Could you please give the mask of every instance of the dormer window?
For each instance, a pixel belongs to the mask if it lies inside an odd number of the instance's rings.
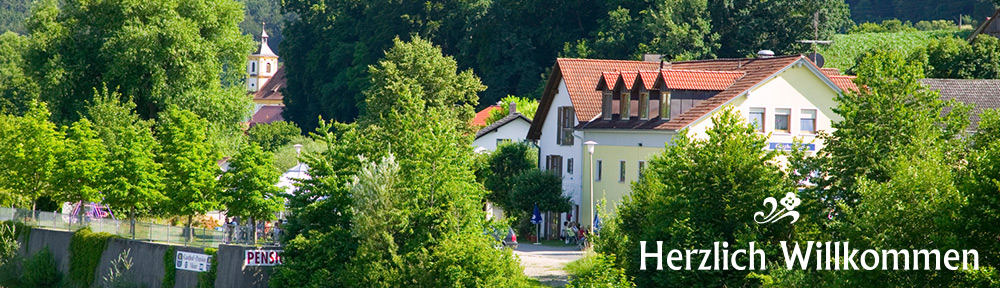
[[[640,120],[647,120],[649,117],[649,92],[645,90],[642,90],[639,97],[638,108],[639,109],[638,114]]]
[[[623,88],[622,87],[621,91],[619,103],[619,111],[620,119],[627,120],[630,116],[630,109],[631,95],[630,91]]]
[[[671,100],[671,91],[668,90],[663,92],[661,96],[660,107],[660,118],[664,120],[671,120],[671,110],[670,106]]]
[[[602,97],[602,118],[605,120],[611,120],[613,112],[612,103],[613,99],[613,93],[609,90],[604,90]]]

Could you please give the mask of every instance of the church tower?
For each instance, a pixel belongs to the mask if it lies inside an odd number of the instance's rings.
[[[268,82],[278,69],[278,57],[268,46],[268,36],[262,27],[261,42],[260,47],[257,52],[248,57],[248,62],[247,71],[249,75],[247,79],[247,88],[249,92],[256,92]]]

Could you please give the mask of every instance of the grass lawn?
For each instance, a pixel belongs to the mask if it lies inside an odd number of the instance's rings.
[[[593,270],[595,255],[593,252],[587,251],[582,258],[566,264],[563,269],[565,271],[572,277],[573,277],[585,274]]]
[[[528,277],[529,278],[527,282],[528,286],[525,287],[527,288],[550,288],[552,287],[543,284],[537,279],[532,278]]]

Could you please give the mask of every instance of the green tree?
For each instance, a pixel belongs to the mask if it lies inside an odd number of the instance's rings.
[[[106,150],[107,171],[105,172],[103,181],[107,187],[103,194],[103,202],[117,211],[126,211],[130,221],[130,234],[134,236],[136,215],[164,202],[166,198],[162,192],[162,165],[156,162],[156,156],[160,148],[159,144],[152,134],[153,122],[141,119],[134,111],[135,105],[132,101],[119,101],[122,97],[104,89],[94,97],[94,101],[88,106],[87,117],[92,123],[97,135],[102,141]]]
[[[108,153],[101,138],[99,138],[93,124],[85,117],[72,124],[65,134],[64,148],[57,157],[58,162],[54,177],[54,194],[53,198],[57,203],[70,202],[101,202],[103,197],[102,193],[109,190],[104,181],[105,175],[109,170],[107,163]]]
[[[413,43],[399,41],[370,72],[373,82],[386,86],[373,86],[367,93],[369,114],[355,124],[324,125],[325,130],[336,127],[336,133],[321,130],[314,135],[329,145],[324,154],[305,157],[312,177],[292,200],[293,210],[287,232],[290,238],[284,254],[286,263],[272,279],[274,285],[303,286],[391,287],[403,286],[420,287],[504,287],[521,285],[521,271],[509,251],[489,249],[489,239],[483,234],[485,214],[480,207],[484,192],[476,181],[471,168],[471,137],[463,126],[469,119],[455,116],[470,113],[471,108],[458,101],[472,101],[482,85],[455,85],[465,82],[453,61],[445,61],[439,50],[424,40],[415,39]],[[417,75],[432,74],[443,69],[451,72],[444,80],[427,82],[442,87],[459,87],[448,93],[427,93],[436,89],[422,86]],[[363,159],[387,159],[394,154],[399,172],[388,173],[394,169],[373,168]],[[377,243],[357,238],[373,231],[390,243]],[[410,63],[413,55],[428,55],[429,59]],[[387,190],[397,194],[384,199]],[[386,160],[377,167],[391,167]],[[376,213],[371,211],[380,207],[387,208]],[[398,74],[400,70],[414,75]]]
[[[363,3],[343,2],[332,3],[318,0],[292,0],[284,2],[283,11],[297,15],[284,26],[285,39],[280,47],[288,79],[285,89],[286,118],[309,132],[317,127],[317,117],[347,122],[352,121],[360,114],[359,104],[365,99],[362,93],[370,86],[368,66],[375,64],[386,51],[394,45],[393,38],[398,37],[408,41],[413,34],[438,42],[447,51],[457,51],[456,45],[469,40],[463,38],[469,22],[485,14],[490,2],[485,0],[465,1],[446,1],[429,4],[424,1],[378,2]]]
[[[768,197],[785,198],[795,194],[795,184],[774,160],[779,152],[766,149],[767,136],[755,133],[739,114],[728,107],[712,117],[713,127],[706,131],[707,139],[692,138],[682,133],[660,154],[653,157],[639,182],[633,184],[631,196],[623,201],[618,208],[618,216],[608,220],[614,222],[601,233],[619,236],[613,237],[602,236],[597,251],[618,256],[618,267],[624,268],[628,276],[633,277],[637,286],[646,287],[740,286],[755,285],[756,281],[748,276],[749,271],[673,271],[639,270],[639,240],[663,240],[663,249],[703,249],[723,240],[733,246],[745,248],[748,242],[756,241],[755,249],[763,249],[767,255],[780,254],[777,241],[792,241],[804,236],[820,241],[818,235],[804,235],[801,231],[809,231],[816,226],[814,214],[822,213],[812,198],[801,194],[801,206],[794,209],[803,215],[792,225],[782,222],[766,225],[759,225],[751,220],[751,215],[760,210],[760,203]],[[738,257],[738,261],[749,263],[748,257]],[[655,249],[655,243],[647,243],[647,249]],[[767,263],[771,268],[778,263]]]
[[[708,13],[711,18],[712,31],[719,34],[719,50],[715,55],[722,58],[738,58],[756,54],[759,50],[768,49],[780,54],[789,54],[805,51],[808,47],[796,41],[816,38],[813,26],[814,14],[819,12],[819,39],[827,39],[841,29],[847,28],[851,23],[850,12],[846,3],[838,0],[753,1],[710,0],[708,7]]]
[[[158,137],[162,149],[159,157],[164,169],[165,194],[169,199],[165,209],[176,215],[187,216],[186,230],[185,235],[190,241],[192,221],[195,214],[201,214],[219,208],[220,193],[216,177],[222,172],[215,161],[219,158],[215,148],[208,141],[208,121],[199,117],[193,112],[175,107],[170,107],[160,119],[158,127]]]
[[[156,155],[160,147],[152,132],[153,122],[141,119],[134,111],[135,105],[132,101],[120,102],[121,97],[105,90],[96,95],[94,101],[88,108],[87,117],[93,121],[95,129],[107,149],[109,170],[105,175],[105,181],[108,188],[103,202],[120,211],[126,211],[132,225],[130,230],[134,237],[134,224],[137,213],[144,212],[167,199],[162,193],[162,165],[156,162]]]
[[[538,107],[538,101],[533,99],[507,95],[509,96],[503,98],[500,102],[501,109],[491,111],[485,122],[487,126],[495,122],[500,120],[509,115],[509,103],[515,103],[517,112],[522,114],[530,120],[534,117]]]
[[[32,1],[26,0],[0,0],[0,7],[4,7],[0,12],[0,34],[9,31],[14,33],[25,34],[25,21],[30,14],[30,10]],[[12,50],[3,50],[9,52]]]
[[[31,102],[38,99],[39,88],[32,79],[25,74],[24,67],[26,63],[22,56],[23,51],[28,47],[28,38],[12,32],[7,32],[0,35],[0,51],[6,51],[0,54],[0,87],[4,87],[0,90],[0,112],[19,115],[25,112],[28,108]],[[1,26],[0,31],[4,31]],[[4,7],[1,3],[0,7]]]
[[[854,190],[857,181],[863,177],[869,181],[882,182],[889,180],[893,157],[897,157],[926,127],[914,121],[914,117],[925,117],[945,128],[947,133],[941,133],[942,139],[953,138],[963,133],[968,123],[968,108],[954,101],[948,102],[941,101],[937,92],[927,89],[917,81],[924,76],[920,63],[908,61],[898,52],[886,50],[868,51],[863,55],[854,70],[858,77],[854,82],[865,89],[840,95],[836,99],[840,105],[833,110],[845,119],[831,124],[836,131],[824,136],[825,147],[819,154],[819,161],[825,161],[823,165],[824,174],[815,180],[828,201],[839,199],[849,202],[856,197]],[[954,107],[950,113],[941,113],[946,106]]]
[[[270,123],[253,125],[247,132],[250,141],[261,147],[266,151],[273,151],[293,141],[292,140],[301,135],[301,131],[293,122],[280,121]]]
[[[519,175],[533,169],[537,169],[537,152],[534,152],[532,147],[525,143],[509,143],[511,144],[501,145],[488,157],[485,178],[483,182],[484,186],[488,192],[485,197],[489,201],[508,211],[514,211],[519,207],[513,203],[514,198],[513,192],[515,183],[514,179]]]
[[[952,37],[933,40],[925,47],[920,47],[909,56],[911,60],[924,63],[925,76],[929,78],[974,79],[995,79],[1000,78],[1000,40],[995,37],[977,37],[972,44],[963,39]]]
[[[244,64],[247,54],[254,48],[250,37],[240,34],[238,25],[243,19],[242,5],[234,0],[214,1],[171,1],[163,0],[141,1],[66,1],[40,0],[27,24],[31,42],[25,54],[31,77],[43,88],[39,97],[51,104],[54,118],[61,123],[69,123],[76,120],[87,102],[92,99],[94,90],[105,87],[131,97],[137,105],[137,113],[145,119],[156,119],[158,114],[172,104],[190,110],[214,123],[235,123],[244,119],[249,113],[250,104],[242,84],[245,76]]]
[[[639,50],[650,53],[664,54],[666,60],[692,60],[710,58],[714,58],[716,52],[720,47],[718,42],[720,37],[718,33],[712,31],[712,25],[708,13],[708,0],[684,0],[680,1],[658,2],[654,8],[644,11],[648,16],[644,21],[647,29],[653,36],[648,45],[640,43]]]
[[[57,170],[58,158],[63,148],[63,135],[49,119],[50,115],[45,104],[36,101],[31,104],[24,116],[18,117],[8,115],[0,116],[0,138],[0,142],[3,147],[0,151],[0,161],[6,169],[0,175],[0,185],[10,193],[9,199],[17,206],[34,208],[38,199],[43,196],[52,196],[53,190],[52,184]]]
[[[269,37],[269,47],[276,53],[280,53],[278,49],[283,38],[282,25],[290,18],[281,12],[281,1],[277,0],[237,0],[245,6],[245,15],[243,19],[239,24],[240,31],[246,35],[250,35],[254,39],[258,39],[261,34],[262,23],[266,23],[266,31]]]
[[[542,170],[533,168],[505,180],[513,183],[509,194],[508,207],[504,208],[505,214],[519,222],[516,226],[521,230],[517,233],[524,235],[534,234],[533,226],[530,222],[532,211],[536,204],[540,211],[553,212],[569,212],[572,206],[569,196],[563,196],[562,183],[562,178],[551,171]]]
[[[276,186],[280,179],[281,174],[274,167],[273,163],[274,159],[272,154],[264,151],[254,143],[247,143],[230,161],[230,168],[222,176],[219,183],[222,187],[221,202],[227,209],[227,216],[235,216],[247,219],[256,227],[257,221],[268,221],[275,218],[275,213],[284,208],[284,199],[281,195],[282,189]],[[254,228],[253,239],[258,239]]]

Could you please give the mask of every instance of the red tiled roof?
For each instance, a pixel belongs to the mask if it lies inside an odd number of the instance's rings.
[[[282,100],[283,96],[281,89],[286,86],[286,76],[282,65],[266,83],[264,86],[254,93],[253,100]]]
[[[646,90],[652,90],[656,81],[658,77],[659,73],[658,71],[638,71],[639,75],[638,80],[642,82]]]
[[[494,105],[486,108],[476,113],[472,120],[470,125],[473,127],[482,127],[486,126],[486,121],[492,111],[501,109],[501,106]]]
[[[824,75],[831,76],[836,76],[841,75],[839,69],[835,68],[820,68],[820,70]]]
[[[282,114],[285,106],[262,106],[253,116],[249,123],[251,127],[257,124],[264,124],[279,121],[284,121]]]
[[[631,61],[619,60],[573,59],[561,58],[557,60],[557,67],[560,71],[561,77],[565,83],[575,110],[578,121],[588,121],[600,114],[601,92],[594,89],[597,78],[602,76],[602,72],[617,71],[658,70],[661,64],[657,62]],[[544,116],[540,119],[536,112],[533,123],[540,123],[544,121]],[[548,112],[542,109],[538,112]]]
[[[609,89],[613,89],[613,87],[617,82],[620,77],[620,72],[615,71],[613,72],[602,72],[602,75],[599,80],[597,90],[604,90],[605,88]]]
[[[631,90],[635,82],[638,75],[639,74],[635,71],[621,71],[620,73],[622,82],[626,86],[624,86],[626,90]],[[617,84],[615,88],[618,88]]]
[[[663,69],[660,74],[662,78],[658,78],[657,83],[661,81],[666,85],[667,89],[678,90],[697,90],[720,91],[725,90],[737,80],[747,73],[743,71],[715,71],[693,70]]]
[[[742,94],[759,83],[800,59],[805,59],[800,55],[761,58],[739,59],[735,60],[727,59],[715,61],[709,60],[674,63],[671,67],[675,69],[682,68],[695,69],[691,67],[703,67],[703,70],[738,70],[746,73],[726,89],[718,94],[706,100],[702,101],[696,106],[653,129],[664,130],[679,130],[691,124]]]
[[[600,113],[601,92],[594,89],[596,81],[603,76],[603,72],[614,71],[656,70],[661,68],[659,62],[632,61],[622,60],[579,59],[571,58],[559,58],[553,67],[552,72],[546,85],[541,99],[528,134],[528,139],[538,139],[541,134],[541,124],[545,122],[546,116],[561,82],[565,84],[575,111],[577,119],[582,122],[591,120]]]
[[[832,76],[832,75],[827,77],[838,87],[845,91],[857,91],[857,86],[853,81],[857,76],[850,76],[840,75]]]

